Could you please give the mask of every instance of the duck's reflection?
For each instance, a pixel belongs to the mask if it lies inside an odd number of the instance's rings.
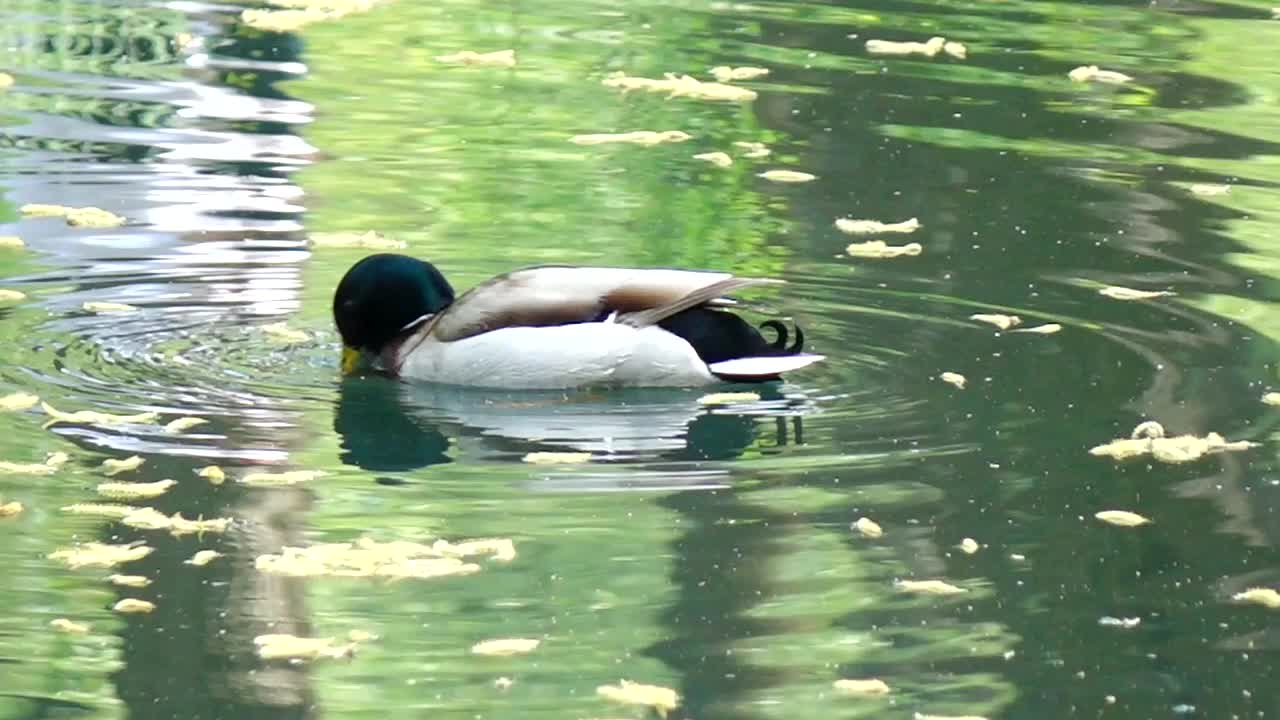
[[[733,459],[761,440],[767,444],[784,445],[802,439],[801,416],[811,407],[808,401],[771,385],[751,387],[762,399],[745,408],[713,409],[698,402],[702,393],[696,390],[656,389],[545,391],[499,391],[402,382],[380,376],[350,377],[342,383],[333,426],[342,439],[342,462],[367,470],[387,472],[402,471],[449,462],[461,453],[472,459],[512,459],[534,451],[588,452],[618,460],[659,462]],[[758,437],[765,428],[773,429],[773,440]],[[776,423],[761,423],[761,415],[776,417]]]

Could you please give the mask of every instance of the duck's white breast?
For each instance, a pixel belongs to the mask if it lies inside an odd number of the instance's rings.
[[[399,374],[404,377],[456,385],[532,389],[555,389],[597,384],[644,386],[695,386],[715,382],[715,378],[687,341],[656,326],[637,329],[626,325],[598,322],[545,327],[522,327],[504,328],[452,342],[440,342],[429,338],[400,360]]]

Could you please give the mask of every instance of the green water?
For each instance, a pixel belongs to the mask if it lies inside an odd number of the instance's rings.
[[[52,474],[0,473],[0,502],[21,501],[25,511],[0,523],[0,718],[644,718],[652,711],[608,703],[595,687],[624,679],[670,687],[682,697],[670,718],[912,718],[915,714],[1007,718],[1265,718],[1280,712],[1278,611],[1231,599],[1248,587],[1280,588],[1280,479],[1275,460],[1277,412],[1259,399],[1276,385],[1280,322],[1280,26],[1266,2],[631,2],[480,2],[399,0],[289,34],[257,32],[239,20],[240,5],[17,0],[0,7],[0,68],[16,81],[0,94],[0,235],[21,235],[26,250],[0,249],[3,286],[28,295],[0,306],[0,393],[34,392],[58,409],[201,416],[210,422],[178,435],[153,425],[54,424],[38,409],[0,414],[0,460],[29,464],[59,450],[72,458]],[[306,233],[373,229],[438,264],[459,289],[519,265],[550,262],[711,268],[786,278],[787,286],[751,296],[753,309],[797,321],[827,360],[745,406],[709,410],[694,390],[501,394],[339,376],[328,302],[340,274],[367,250],[306,248]],[[429,579],[283,578],[255,570],[255,557],[296,546],[361,539],[512,538],[518,557],[466,576]],[[94,499],[101,460],[138,454],[146,464],[116,480],[178,482],[152,505],[167,514],[235,518],[227,534],[175,537],[61,510]],[[1093,457],[1088,452],[1151,418],[1174,434],[1214,432],[1258,446],[1181,464]],[[610,73],[707,75],[715,65],[768,67],[751,103],[614,91],[600,83]],[[341,638],[353,629],[377,634],[351,658],[292,664],[259,660],[253,638],[270,633]],[[917,233],[879,239],[924,246],[918,257],[849,258],[836,217],[921,221]],[[156,551],[121,570],[67,568],[47,555],[78,543],[143,541]],[[73,229],[57,218],[20,218],[23,203],[97,205],[130,219],[121,229]],[[968,57],[878,57],[865,51],[866,39],[925,41],[936,34],[965,43]],[[573,134],[680,129],[692,139],[653,147],[572,145]],[[250,470],[320,469],[328,474],[291,488],[252,488],[235,481]],[[515,67],[453,67],[435,56],[511,48]],[[541,638],[535,652],[500,659],[470,653],[479,640]],[[1057,334],[1002,332],[967,317],[976,313],[1018,314],[1026,328],[1056,322]],[[531,451],[592,452],[586,466],[533,466],[520,460]],[[1128,84],[1072,83],[1066,73],[1089,63],[1134,77]],[[868,698],[835,691],[837,678],[882,678],[892,692]],[[943,580],[967,591],[946,597],[905,593],[898,580]],[[1126,303],[1096,293],[1108,284],[1177,294]],[[1138,511],[1154,523],[1121,529],[1094,519],[1099,510]],[[300,344],[274,341],[261,327],[281,320],[311,336]],[[770,168],[814,173],[811,184],[776,184],[757,176]],[[154,583],[136,591],[107,583],[110,572],[147,575]],[[130,302],[136,313],[91,314],[84,301]],[[126,596],[154,602],[150,615],[111,611]],[[230,480],[215,487],[193,471],[221,464]],[[55,617],[89,624],[87,635],[53,631]],[[885,529],[875,540],[850,527],[865,515]],[[766,143],[771,157],[747,159],[737,141]],[[715,150],[735,156],[727,169],[691,157]],[[224,553],[205,568],[184,563],[201,548]],[[966,375],[964,390],[938,380],[942,371]],[[1194,194],[1195,184],[1230,185],[1226,194]]]

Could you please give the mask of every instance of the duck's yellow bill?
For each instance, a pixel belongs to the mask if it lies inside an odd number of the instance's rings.
[[[344,374],[349,374],[355,372],[360,363],[361,357],[361,352],[357,349],[344,345],[341,358],[341,369]]]

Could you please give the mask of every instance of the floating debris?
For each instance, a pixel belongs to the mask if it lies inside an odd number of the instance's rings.
[[[1233,595],[1232,599],[1236,601],[1257,604],[1272,609],[1280,609],[1280,592],[1274,589],[1268,588],[1255,587]]]
[[[1261,399],[1263,403],[1275,406],[1280,406],[1280,392],[1269,392],[1264,394]]]
[[[141,466],[146,461],[142,457],[135,455],[124,459],[107,459],[103,461],[99,468],[106,476],[113,476],[117,474],[134,470]]]
[[[892,246],[882,241],[878,240],[851,244],[846,247],[846,253],[852,257],[881,259],[908,256],[919,256],[924,249],[920,243],[910,243],[900,246]]]
[[[503,676],[494,679],[494,687],[499,690],[508,690],[514,683],[510,678]]]
[[[1136,426],[1130,438],[1117,440],[1091,448],[1088,453],[1097,456],[1108,456],[1118,460],[1123,460],[1150,454],[1156,459],[1168,463],[1182,463],[1196,460],[1206,455],[1220,452],[1246,450],[1259,444],[1247,441],[1230,442],[1217,433],[1212,432],[1203,438],[1191,435],[1166,437],[1164,427],[1155,421],[1146,421]]]
[[[967,537],[962,539],[958,547],[963,552],[970,555],[974,554],[979,551],[981,545],[971,538]]]
[[[87,567],[96,567],[109,568],[121,564],[138,561],[148,556],[155,549],[143,544],[118,545],[89,542],[74,548],[56,551],[48,555],[49,559],[63,562],[72,569]]]
[[[25,299],[27,297],[25,293],[10,289],[0,289],[0,302],[13,302]]]
[[[124,224],[126,219],[108,211],[94,207],[74,207],[52,204],[28,204],[21,206],[20,211],[26,217],[63,217],[68,225],[80,227],[101,228],[117,227]]]
[[[90,627],[86,624],[77,623],[67,618],[57,618],[49,622],[50,627],[60,632],[71,634],[86,634],[90,632]]]
[[[47,454],[46,459],[40,463],[17,463],[6,461],[0,461],[0,473],[10,474],[51,475],[69,460],[69,456],[62,452],[52,452]]]
[[[133,505],[101,503],[79,503],[62,507],[62,511],[75,515],[92,516],[118,520],[122,519],[132,513],[136,512],[141,509]]]
[[[85,424],[96,424],[107,425],[135,423],[142,424],[154,422],[158,417],[158,412],[146,412],[129,415],[120,415],[88,410],[83,410],[70,413],[59,411],[43,400],[40,404],[45,413],[52,417],[45,427],[61,422]]]
[[[975,314],[968,317],[970,319],[988,323],[993,325],[1002,330],[1007,330],[1022,323],[1022,319],[1018,316],[1014,315],[992,314]]]
[[[1099,290],[1098,293],[1107,297],[1114,299],[1126,301],[1151,299],[1157,297],[1172,296],[1177,293],[1169,291],[1147,291],[1118,286],[1109,286]]]
[[[122,303],[99,301],[90,301],[82,303],[82,310],[99,314],[114,313],[124,313],[137,311],[139,308],[133,305]]]
[[[1117,627],[1123,629],[1131,629],[1137,627],[1141,622],[1141,617],[1123,618],[1118,618],[1109,616],[1105,616],[1099,619],[1098,624],[1105,627]]]
[[[362,234],[337,232],[333,233],[314,233],[308,236],[308,243],[309,247],[328,248],[353,248],[387,250],[398,249],[404,249],[407,245],[402,241],[389,239],[375,231],[371,230]]]
[[[120,518],[120,522],[127,526],[147,530],[166,530],[175,536],[210,533],[223,533],[231,526],[232,518],[216,518],[207,520],[202,517],[194,520],[185,518],[178,512],[169,517],[151,507],[142,507]]]
[[[774,182],[785,183],[803,183],[810,182],[818,178],[813,174],[797,171],[776,169],[758,173],[758,177]]]
[[[1032,327],[1015,329],[1010,332],[1042,334],[1054,334],[1062,330],[1062,325],[1054,323],[1050,323]]]
[[[107,577],[108,581],[117,586],[133,588],[141,588],[150,585],[152,581],[148,577],[137,575],[129,575],[113,574]]]
[[[856,530],[865,537],[870,538],[879,538],[883,536],[883,529],[878,523],[866,517],[862,517],[852,524],[852,528]]]
[[[907,220],[894,223],[886,223],[875,220],[839,218],[835,220],[835,227],[846,234],[857,235],[888,233],[912,233],[919,229],[921,225],[917,218],[913,217]]]
[[[1225,195],[1230,192],[1232,186],[1221,184],[1211,184],[1197,183],[1189,186],[1189,191],[1195,195],[1206,196],[1216,196]]]
[[[917,54],[932,58],[941,53],[945,53],[959,59],[965,59],[967,55],[967,47],[961,43],[947,40],[940,36],[936,36],[923,43],[910,41],[902,42],[879,40],[874,39],[866,41],[865,46],[866,50],[872,54],[902,56]]]
[[[717,151],[693,155],[694,159],[705,161],[722,168],[730,167],[733,163],[732,158],[726,153]]]
[[[770,69],[754,67],[740,67],[718,66],[710,69],[710,73],[719,83],[726,83],[734,81],[740,81],[751,80],[760,77],[766,76],[770,73]]]
[[[335,543],[315,545],[308,547],[284,547],[278,555],[261,555],[255,561],[255,567],[263,572],[294,577],[325,576],[411,578],[421,579],[474,573],[481,569],[478,564],[464,562],[462,558],[489,553],[495,560],[508,561],[515,557],[514,545],[510,539],[496,538],[466,541],[455,544],[441,539],[430,545],[405,541],[380,543],[364,537],[354,543]]]
[[[840,679],[833,682],[833,687],[837,690],[848,694],[865,695],[885,695],[891,692],[890,685],[879,679]]]
[[[938,376],[940,380],[954,386],[959,389],[964,389],[968,380],[961,374],[953,372],[944,372]]]
[[[1081,83],[1095,81],[1110,84],[1122,84],[1132,81],[1132,77],[1116,71],[1102,70],[1096,65],[1076,67],[1067,74],[1072,81]]]
[[[24,506],[19,501],[13,501],[6,503],[0,503],[0,518],[7,518],[16,516],[24,511]]]
[[[156,608],[155,604],[144,600],[132,598],[125,598],[118,601],[112,608],[117,612],[129,614],[146,613],[150,613]]]
[[[165,432],[177,434],[201,425],[207,424],[208,420],[196,417],[180,417],[165,424],[164,428]]]
[[[1129,511],[1113,510],[1101,511],[1095,514],[1096,518],[1109,524],[1124,527],[1133,527],[1140,526],[1151,523],[1152,521],[1141,515]]]
[[[659,686],[631,682],[627,680],[621,680],[619,685],[602,685],[597,687],[597,694],[611,701],[624,704],[646,706],[652,708],[660,717],[665,718],[668,713],[679,706],[680,700],[678,693],[671,689]]]
[[[580,145],[596,145],[614,143],[626,143],[650,146],[665,143],[677,143],[689,140],[692,136],[681,131],[676,130],[660,131],[637,131],[611,134],[607,133],[576,135],[569,138],[570,142]]]
[[[717,82],[704,82],[690,76],[665,73],[663,79],[655,79],[629,76],[620,71],[609,75],[601,81],[604,86],[621,89],[625,92],[636,90],[650,92],[667,93],[669,98],[684,97],[713,101],[742,102],[752,101],[758,97],[757,93],[748,89]]]
[[[254,641],[259,657],[265,660],[312,660],[324,658],[331,659],[349,658],[353,656],[356,648],[354,644],[337,645],[335,638],[307,638],[284,634],[268,634],[255,637]]]
[[[183,562],[192,566],[202,567],[207,565],[216,559],[223,556],[223,554],[212,550],[202,550],[197,552],[189,559]]]
[[[519,638],[508,638],[506,639],[496,639],[479,642],[471,647],[471,654],[491,656],[509,656],[531,652],[539,646],[541,641],[537,639]]]
[[[479,53],[467,50],[447,55],[437,56],[433,58],[438,62],[453,64],[485,66],[515,67],[516,63],[515,53],[512,49],[483,53]]]
[[[698,402],[703,405],[721,405],[756,402],[760,400],[761,396],[757,393],[751,392],[727,392],[725,393],[712,393],[698,397]]]
[[[771,155],[771,151],[764,143],[751,141],[735,141],[733,145],[744,150],[743,157],[755,159],[767,157]]]
[[[261,326],[261,330],[274,339],[290,343],[296,343],[305,342],[310,339],[310,335],[306,332],[288,327],[287,323],[283,322],[279,322]]]
[[[248,473],[239,478],[238,483],[246,485],[264,487],[289,486],[310,481],[328,475],[326,471],[306,470],[296,470],[278,473],[260,472]]]
[[[35,406],[39,401],[39,397],[29,393],[21,392],[17,392],[1,397],[0,398],[0,411],[11,412],[25,411]]]
[[[103,483],[98,485],[96,489],[99,494],[110,499],[119,500],[152,499],[163,494],[178,483],[170,478],[149,483]]]
[[[523,456],[522,461],[527,463],[538,464],[571,464],[588,462],[591,458],[592,454],[588,452],[530,452]]]
[[[19,236],[0,236],[0,248],[13,249],[20,249],[25,248],[25,243]]]
[[[948,595],[968,592],[967,590],[940,580],[926,580],[922,581],[910,580],[898,580],[895,584],[898,589],[902,591],[915,593],[937,595]]]
[[[199,469],[195,472],[198,476],[207,479],[212,485],[220,485],[224,483],[226,478],[225,472],[218,466],[214,465],[210,465]]]

